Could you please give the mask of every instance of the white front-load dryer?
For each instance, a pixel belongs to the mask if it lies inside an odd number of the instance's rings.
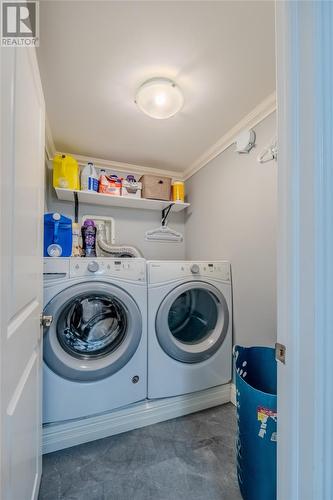
[[[174,396],[193,392],[228,383],[232,376],[232,294],[230,264],[225,261],[205,262],[151,261],[147,263],[148,275],[148,398],[153,399]]]
[[[112,410],[145,399],[147,395],[147,302],[146,264],[144,259],[82,258],[44,258],[44,315],[53,317],[52,324],[44,329],[43,346],[44,369],[43,392],[43,422],[48,423],[83,417]]]

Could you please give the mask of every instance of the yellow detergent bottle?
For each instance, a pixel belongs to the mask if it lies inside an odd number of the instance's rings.
[[[64,188],[74,190],[80,190],[79,172],[79,167],[77,161],[72,157],[68,155],[60,154],[54,157],[53,162],[53,186],[59,188]]]

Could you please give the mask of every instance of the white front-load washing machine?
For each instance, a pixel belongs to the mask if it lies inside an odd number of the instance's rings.
[[[44,365],[43,396],[43,423],[54,422],[83,417],[111,410],[145,399],[147,395],[147,297],[146,266],[144,259],[83,258],[44,258],[44,315],[53,317],[52,324],[44,329],[43,352]]]
[[[230,264],[226,261],[208,262],[151,261],[147,263],[148,269],[148,398],[153,399],[174,396],[193,392],[228,383],[232,376],[232,294]]]

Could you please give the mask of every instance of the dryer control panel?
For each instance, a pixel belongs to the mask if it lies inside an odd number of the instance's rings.
[[[112,276],[135,281],[146,281],[146,274],[145,259],[134,259],[128,258],[124,259],[102,258],[72,258],[70,261],[70,276],[71,278],[83,276],[94,276],[99,277],[103,275],[108,276]]]
[[[230,263],[227,261],[150,261],[147,263],[148,267],[148,279],[149,283],[162,283],[183,278],[190,278],[197,279],[210,278],[228,282],[231,282],[231,278]]]

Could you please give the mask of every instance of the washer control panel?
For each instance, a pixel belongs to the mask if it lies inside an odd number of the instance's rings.
[[[231,282],[231,276],[230,263],[227,261],[185,261],[181,262],[177,261],[150,261],[148,264],[148,279],[149,283],[162,283],[174,280],[188,277],[194,279],[198,279],[211,278],[227,282]]]
[[[194,274],[199,274],[200,272],[200,266],[197,264],[192,264],[190,268],[191,273]]]
[[[144,259],[135,259],[129,258],[125,259],[103,258],[96,257],[94,258],[78,258],[70,258],[70,276],[71,278],[83,276],[94,276],[98,277],[103,276],[112,276],[135,281],[139,281],[146,282],[146,265]]]
[[[87,266],[88,271],[95,273],[99,271],[100,267],[99,263],[98,262],[93,260],[94,261],[90,261]]]

